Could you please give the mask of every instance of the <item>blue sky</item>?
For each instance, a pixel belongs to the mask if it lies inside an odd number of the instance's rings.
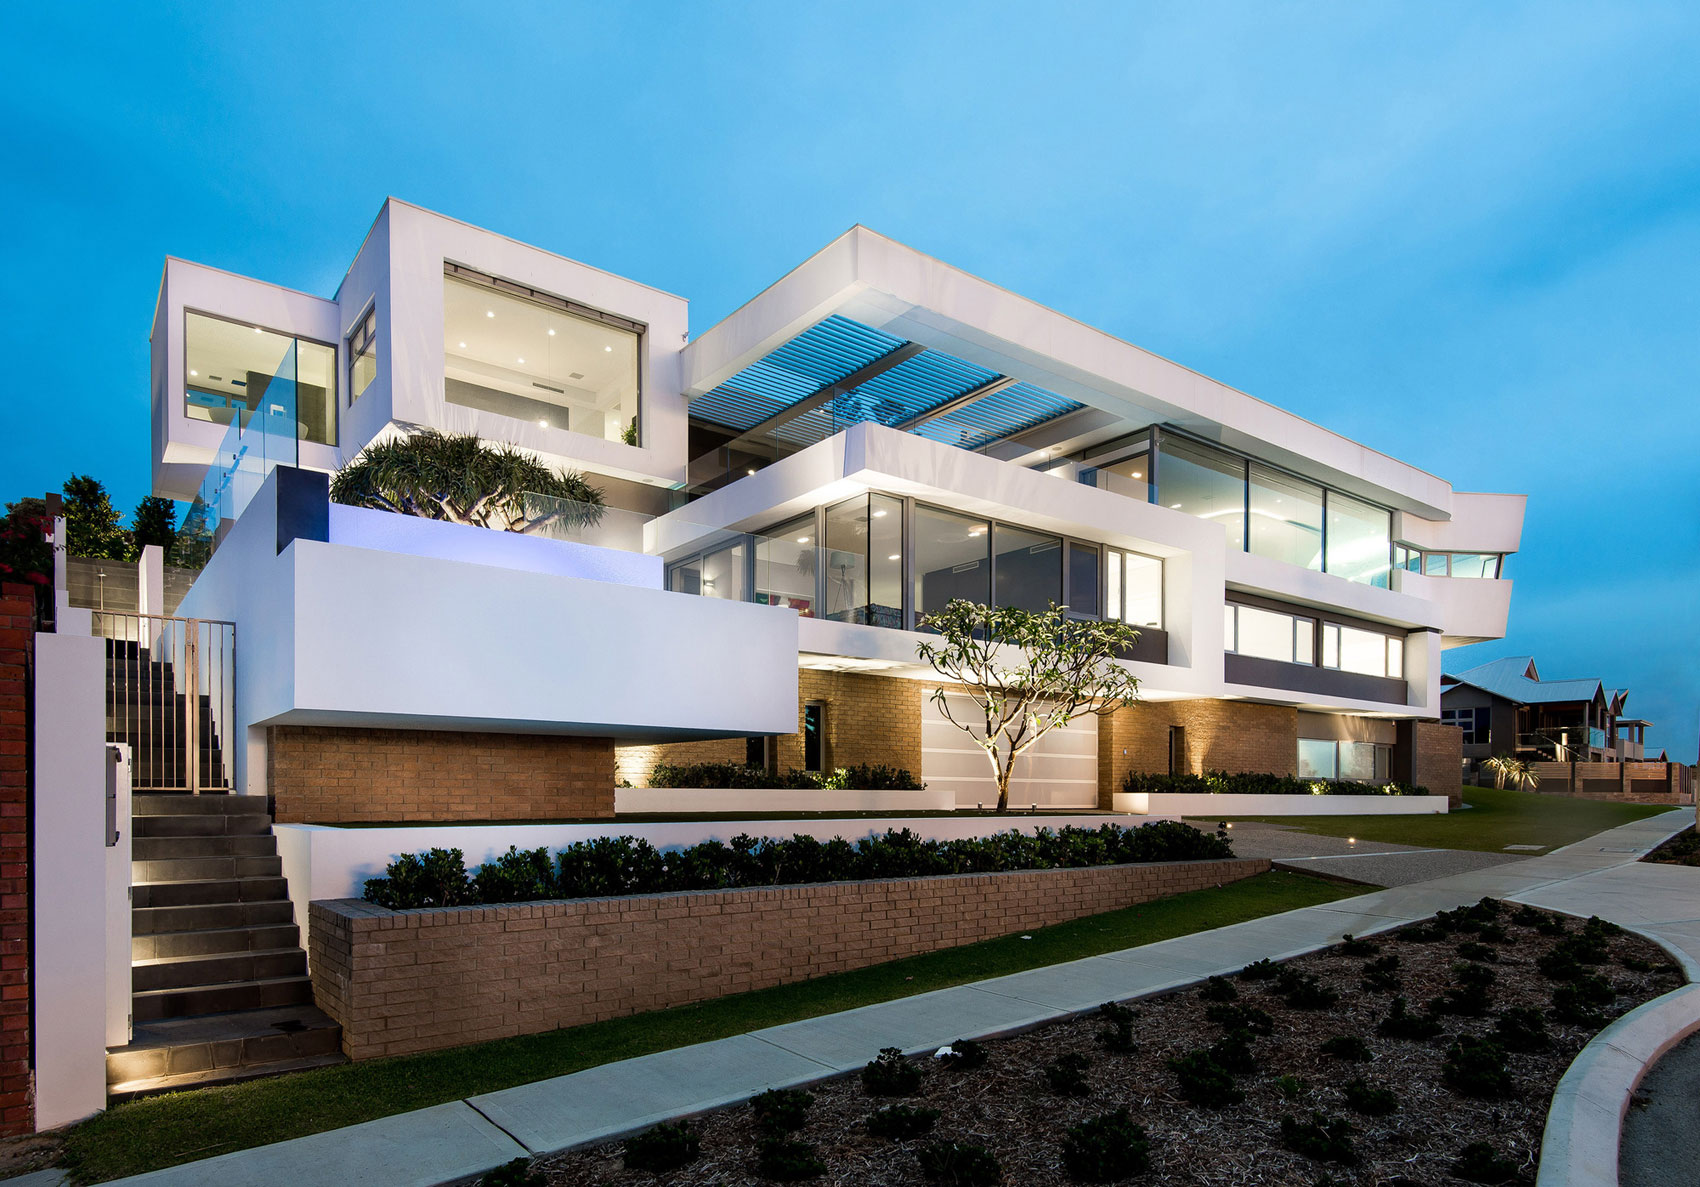
[[[1631,709],[1658,722],[1652,740],[1693,761],[1699,700],[1700,480],[1693,465],[1700,439],[1700,9],[1691,4],[1540,4],[605,5],[379,4],[27,6],[9,15],[0,69],[0,212],[9,228],[0,337],[11,381],[0,448],[0,499],[55,487],[72,468],[102,476],[126,508],[147,491],[147,330],[166,253],[330,295],[387,193],[690,297],[697,333],[856,221],[1471,488],[1531,495],[1508,640],[1450,654],[1448,667],[1527,651],[1549,676],[1595,676],[1632,689]]]

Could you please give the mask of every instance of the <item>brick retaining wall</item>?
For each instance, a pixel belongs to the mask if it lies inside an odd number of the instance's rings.
[[[33,1073],[31,1069],[30,834],[29,746],[30,676],[34,639],[35,589],[21,583],[7,583],[0,591],[0,1135],[17,1135],[34,1131]]]
[[[1131,865],[792,886],[395,912],[356,900],[317,901],[310,905],[310,960],[315,999],[342,1027],[344,1050],[353,1060],[420,1052],[588,1023],[851,970],[1239,880],[1269,870],[1267,859]]]

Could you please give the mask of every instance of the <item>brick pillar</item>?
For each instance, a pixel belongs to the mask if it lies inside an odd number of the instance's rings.
[[[28,585],[7,582],[0,590],[0,1135],[11,1136],[34,1131],[33,1080],[31,1066],[30,870],[29,727],[31,670],[35,619],[35,591]]]

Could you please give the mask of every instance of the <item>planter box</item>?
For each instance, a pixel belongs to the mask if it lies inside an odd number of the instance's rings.
[[[1113,796],[1113,809],[1118,812],[1176,817],[1281,816],[1333,816],[1442,814],[1448,811],[1449,801],[1447,796],[1403,796],[1359,795],[1134,793],[1116,792]]]
[[[956,805],[949,789],[895,790],[746,789],[633,788],[617,788],[614,796],[616,814],[650,813],[841,812],[883,811],[895,812],[952,811]]]
[[[412,1053],[573,1026],[851,970],[1231,882],[1269,870],[1267,859],[1148,864],[836,883],[394,912],[357,900],[313,901],[309,944],[315,1001],[341,1024],[344,1050],[353,1060]]]

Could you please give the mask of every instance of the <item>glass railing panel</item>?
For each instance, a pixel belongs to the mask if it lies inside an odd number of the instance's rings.
[[[816,617],[815,580],[820,551],[812,538],[812,526],[794,531],[752,537],[754,568],[751,600],[762,604],[781,606],[796,610],[803,617]]]

